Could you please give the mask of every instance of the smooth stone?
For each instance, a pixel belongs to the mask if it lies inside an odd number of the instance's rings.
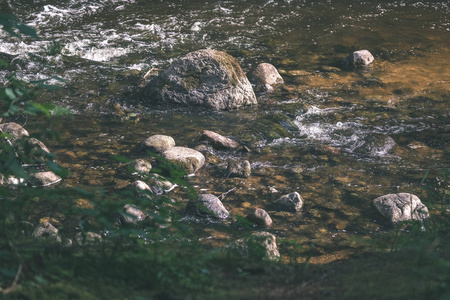
[[[412,194],[408,193],[400,193],[396,194],[388,194],[377,198],[373,200],[373,204],[382,215],[393,223],[410,220],[417,220],[421,221],[429,217],[428,209],[421,201],[418,197]]]
[[[30,175],[28,179],[32,186],[46,187],[60,182],[63,179],[51,171],[46,171],[48,172],[41,172],[35,173]]]
[[[303,205],[303,201],[299,193],[297,192],[292,192],[292,193],[285,195],[281,197],[274,203],[276,208],[279,210],[291,212],[299,212]]]
[[[269,91],[273,91],[273,87],[284,83],[283,79],[277,70],[272,64],[266,63],[260,63],[252,72],[250,76],[250,80],[255,84],[258,89]]]
[[[214,148],[219,149],[235,149],[239,147],[239,143],[229,138],[223,136],[215,132],[207,130],[204,130],[202,134],[204,138],[206,138],[211,144]]]
[[[50,222],[43,222],[38,225],[37,225],[32,234],[33,237],[41,239],[46,239],[54,241],[60,243],[61,241],[61,237],[60,237],[58,229],[53,226]]]
[[[229,212],[224,206],[220,199],[214,195],[210,194],[201,194],[194,200],[190,200],[187,206],[187,211],[195,214],[201,216],[209,216],[221,219],[225,219],[229,216]]]
[[[227,110],[257,104],[257,100],[251,85],[247,77],[239,65],[233,57],[224,52],[210,49],[202,49],[190,53],[172,63],[169,68],[150,81],[145,91],[148,102],[157,102],[165,104],[179,104],[191,107],[204,107],[216,110]]]
[[[163,155],[166,159],[180,167],[189,174],[192,174],[199,170],[205,163],[205,158],[203,154],[193,149],[184,147],[177,147],[179,146],[170,148],[163,152]]]
[[[137,206],[130,204],[125,204],[122,211],[120,214],[119,218],[122,224],[136,224],[141,221],[142,221],[146,218],[146,214],[141,211]]]
[[[17,124],[18,123],[8,122],[10,123],[6,123],[0,124],[0,133],[2,132],[10,135],[11,137],[8,138],[11,142],[22,137],[27,136],[28,138],[29,134],[28,131],[24,129],[21,125]]]
[[[272,222],[272,220],[269,214],[264,210],[260,208],[256,208],[252,213],[248,214],[246,218],[250,221],[258,225],[267,227],[271,226]]]
[[[225,249],[232,253],[235,253],[243,256],[249,258],[256,260],[266,260],[275,261],[280,258],[280,254],[277,247],[276,238],[272,233],[262,231],[253,233],[250,237],[246,238],[240,239],[229,245]]]
[[[172,137],[165,135],[154,135],[144,140],[144,141],[142,145],[145,150],[147,150],[154,151],[159,153],[163,152],[168,149],[175,146],[175,141]]]
[[[228,163],[226,171],[227,177],[232,176],[247,178],[251,175],[251,165],[249,161],[247,160],[242,161],[238,161],[233,159],[228,160]]]
[[[147,161],[143,159],[135,159],[128,164],[128,170],[133,173],[137,172],[138,173],[145,174],[150,172],[152,168],[152,165]]]
[[[102,238],[99,234],[92,232],[88,232],[83,235],[83,234],[84,233],[80,232],[76,234],[74,238],[75,242],[80,246],[93,245],[98,244],[102,242]]]
[[[374,58],[372,54],[367,50],[358,50],[360,51],[355,51],[346,58],[345,61],[346,66],[350,68],[362,68],[366,67],[371,64],[374,60]]]

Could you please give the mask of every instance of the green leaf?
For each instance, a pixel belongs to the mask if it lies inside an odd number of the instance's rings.
[[[8,87],[6,88],[5,89],[5,93],[7,97],[11,100],[15,100],[17,98],[12,88]]]

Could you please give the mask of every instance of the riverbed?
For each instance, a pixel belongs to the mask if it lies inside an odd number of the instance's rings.
[[[449,167],[450,119],[449,115],[450,61],[450,17],[448,3],[443,1],[325,1],[181,1],[96,0],[92,1],[18,1],[4,6],[6,10],[37,30],[40,40],[25,37],[21,40],[0,32],[0,53],[10,66],[0,71],[0,81],[5,82],[10,73],[28,82],[46,79],[51,88],[39,94],[37,101],[54,103],[72,111],[72,117],[63,118],[54,128],[62,134],[62,142],[45,141],[50,150],[58,155],[58,162],[72,173],[63,184],[69,187],[99,187],[111,192],[125,186],[132,181],[120,175],[122,166],[113,156],[146,157],[135,148],[146,138],[155,134],[172,135],[177,145],[194,148],[203,143],[201,135],[202,130],[211,130],[238,141],[247,151],[207,150],[205,166],[188,181],[200,193],[222,194],[236,188],[224,197],[224,204],[233,217],[227,221],[198,227],[199,238],[220,246],[244,233],[234,220],[258,207],[266,209],[274,221],[269,230],[280,240],[290,240],[302,245],[315,245],[311,262],[327,262],[343,258],[370,247],[380,234],[392,231],[393,227],[374,208],[371,201],[381,195],[403,192],[417,194],[432,210],[436,203],[424,193],[421,183],[426,173],[432,179]],[[174,60],[192,51],[207,48],[224,51],[236,58],[246,73],[262,62],[272,63],[286,82],[272,93],[257,93],[258,106],[232,111],[209,111],[179,107],[159,107],[146,104],[142,97],[143,76],[150,70],[162,71]],[[270,204],[281,196],[295,191],[299,192],[305,203],[300,213],[270,211]],[[368,49],[376,60],[364,70],[348,70],[342,67],[342,60],[354,50]],[[250,178],[228,178],[224,171],[228,159],[248,160],[253,168]],[[173,197],[183,204],[183,188],[173,191]],[[25,127],[33,132],[33,122]]]

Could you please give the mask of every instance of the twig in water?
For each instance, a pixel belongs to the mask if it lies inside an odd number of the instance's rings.
[[[227,195],[229,193],[236,190],[237,188],[235,187],[233,188],[228,191],[221,194],[218,198],[222,201],[224,200],[224,199]]]

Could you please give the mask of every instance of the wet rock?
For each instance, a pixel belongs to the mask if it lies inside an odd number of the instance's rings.
[[[237,241],[225,247],[226,250],[232,253],[240,255],[256,260],[277,260],[280,258],[280,254],[277,248],[276,237],[272,234],[268,232],[254,232],[250,237],[237,240]]]
[[[362,68],[366,67],[371,64],[374,60],[374,58],[372,54],[367,50],[360,50],[354,52],[347,57],[344,61],[345,66],[348,68]]]
[[[272,220],[270,216],[265,210],[258,208],[251,212],[253,213],[248,214],[246,218],[250,221],[258,225],[267,227],[271,226],[272,222]]]
[[[175,184],[168,180],[164,177],[158,174],[150,174],[147,180],[148,183],[151,188],[155,193],[159,194],[163,192],[168,192],[172,190],[179,185]]]
[[[153,190],[144,182],[140,180],[137,180],[130,184],[133,187],[138,191],[141,191],[153,193]]]
[[[7,138],[9,139],[8,140],[12,142],[20,138],[25,136],[28,137],[29,135],[28,131],[26,130],[20,125],[16,123],[11,122],[9,123],[0,124],[0,133],[2,132],[7,134],[11,136]]]
[[[60,237],[58,229],[54,227],[51,223],[47,222],[42,222],[35,228],[32,234],[33,237],[41,239],[45,239],[60,243],[61,241],[61,237]]]
[[[63,179],[51,171],[46,171],[48,172],[41,172],[35,173],[30,175],[29,179],[28,179],[32,186],[43,187],[52,185],[58,183]]]
[[[163,152],[163,155],[166,159],[182,168],[184,170],[189,174],[192,174],[199,170],[205,163],[205,158],[202,153],[193,149],[184,147],[172,147]]]
[[[294,192],[280,197],[274,204],[275,209],[283,211],[294,212],[299,212],[303,205],[303,201],[299,193],[298,192]]]
[[[250,80],[255,84],[257,89],[264,91],[269,91],[267,92],[273,91],[275,85],[279,85],[284,83],[283,79],[277,70],[274,66],[268,63],[260,63],[253,71],[250,76]]]
[[[207,130],[204,130],[202,134],[203,138],[207,139],[215,149],[235,149],[239,147],[239,143],[229,138],[223,136],[215,132]]]
[[[22,178],[18,178],[11,176],[6,177],[2,174],[0,174],[0,186],[9,185],[13,186],[14,185],[18,185],[24,183],[24,179]]]
[[[361,155],[365,156],[369,155],[370,156],[382,156],[393,153],[397,145],[395,141],[391,137],[384,134],[376,133],[371,133],[365,137],[361,140],[356,141],[355,144],[351,147],[354,152]]]
[[[170,104],[180,104],[188,106],[200,106],[210,108],[217,110],[230,109],[235,109],[243,106],[256,105],[257,101],[251,85],[241,68],[234,58],[224,52],[208,49],[204,49],[190,53],[171,64],[167,70],[163,72],[151,81],[146,87],[146,92],[149,100],[153,99],[161,103]]]
[[[123,211],[120,214],[119,219],[121,224],[135,224],[139,222],[144,220],[146,218],[146,214],[141,211],[137,206],[131,204],[127,204],[123,207]]]
[[[128,164],[128,170],[133,173],[137,173],[146,174],[150,172],[152,168],[152,165],[147,161],[143,159],[135,159]]]
[[[229,213],[222,203],[219,198],[214,195],[210,194],[200,194],[197,199],[190,201],[187,206],[186,210],[191,213],[201,216],[209,216],[221,219],[226,219],[229,215]]]
[[[172,137],[164,135],[153,135],[145,140],[142,144],[142,148],[145,150],[154,151],[159,153],[163,152],[168,149],[175,146],[175,141]]]
[[[74,238],[75,242],[80,246],[93,245],[98,244],[102,242],[102,238],[99,234],[92,232],[88,232],[84,234],[81,232],[80,232],[76,234]]]
[[[234,159],[230,159],[229,161],[228,159],[228,163],[226,171],[227,177],[231,176],[232,178],[233,176],[247,178],[251,175],[251,165],[249,161],[248,160],[240,161]]]
[[[417,220],[421,221],[429,217],[429,213],[427,208],[421,201],[418,197],[412,194],[408,193],[399,193],[397,194],[390,194],[379,197],[373,200],[373,204],[382,215],[389,220],[394,223],[402,221],[413,220]]]

